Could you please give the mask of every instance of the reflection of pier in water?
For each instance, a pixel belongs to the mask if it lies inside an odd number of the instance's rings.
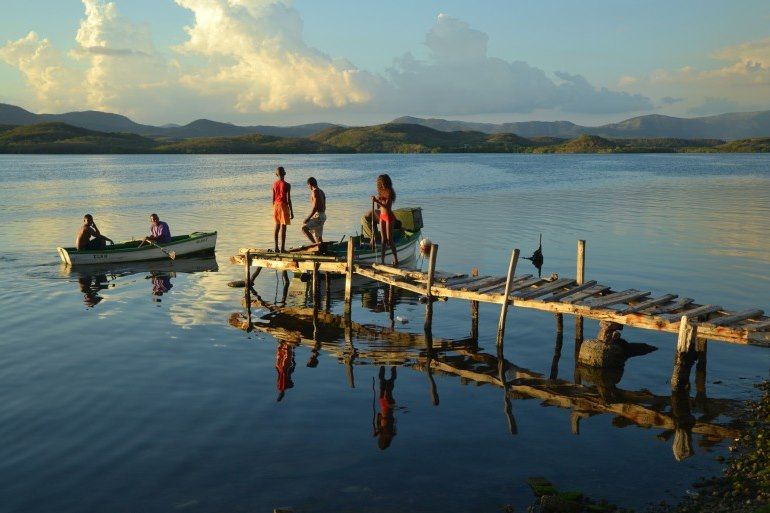
[[[477,336],[454,340],[433,338],[428,324],[424,334],[401,332],[393,328],[359,324],[344,316],[334,315],[319,308],[303,307],[280,307],[266,303],[253,291],[245,312],[231,314],[230,321],[231,326],[248,331],[255,330],[268,334],[285,344],[310,347],[317,365],[317,355],[322,351],[333,356],[346,367],[349,386],[355,387],[354,365],[401,366],[426,373],[433,404],[439,405],[439,394],[434,375],[456,376],[465,384],[490,385],[503,389],[503,410],[511,434],[517,431],[510,400],[537,399],[548,405],[571,410],[571,429],[574,434],[580,434],[580,419],[600,414],[614,414],[613,424],[619,427],[631,425],[662,430],[658,438],[666,440],[673,436],[673,451],[677,460],[693,455],[692,434],[701,435],[700,445],[707,446],[738,435],[737,422],[716,423],[714,419],[734,417],[741,404],[735,400],[705,398],[705,368],[699,368],[696,376],[697,396],[691,399],[686,390],[674,391],[671,396],[657,396],[648,391],[626,391],[616,386],[622,375],[622,369],[601,370],[577,366],[575,372],[577,383],[558,378],[558,366],[561,349],[561,332],[557,333],[553,363],[548,376],[517,366],[505,359],[501,346],[495,356],[479,349]],[[259,307],[268,311],[256,319],[252,317],[252,307]],[[392,302],[385,301],[392,320]],[[364,342],[365,347],[356,347],[355,342]],[[286,280],[284,297],[289,288]],[[329,297],[327,292],[326,307],[328,311]],[[319,299],[309,303],[323,304]]]

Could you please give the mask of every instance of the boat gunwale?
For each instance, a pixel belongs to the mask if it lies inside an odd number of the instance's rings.
[[[145,247],[136,247],[109,249],[110,245],[103,249],[85,250],[78,250],[74,247],[56,247],[57,251],[62,250],[69,254],[84,255],[100,254],[105,253],[113,254],[135,252],[142,252],[156,247],[152,245],[148,245]],[[164,248],[201,239],[203,238],[218,235],[216,230],[211,232],[193,232],[190,234],[179,236],[185,238],[178,240],[160,244],[157,245]],[[140,242],[138,241],[124,241],[115,246],[133,242]]]

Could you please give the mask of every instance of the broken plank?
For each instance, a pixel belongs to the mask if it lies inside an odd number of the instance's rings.
[[[622,313],[629,313],[640,312],[648,308],[666,303],[678,297],[678,295],[674,294],[666,294],[664,296],[647,300],[635,305],[630,306],[620,311]]]
[[[749,309],[734,314],[716,318],[709,320],[708,323],[713,326],[728,326],[753,317],[761,317],[764,312],[759,309]]]
[[[633,300],[648,296],[652,292],[638,291],[632,288],[624,291],[597,298],[584,300],[583,304],[591,308],[605,308],[615,304]]]
[[[652,308],[648,308],[646,312],[642,312],[648,315],[655,315],[667,313],[684,308],[693,303],[695,301],[691,298],[685,298],[681,298],[668,304],[663,304]]]
[[[547,294],[575,283],[575,280],[571,278],[562,278],[533,290],[514,295],[521,299],[533,299]]]
[[[661,316],[665,319],[672,321],[677,319],[683,316],[687,316],[689,318],[693,320],[706,315],[722,310],[722,307],[717,305],[703,305],[692,309],[672,314],[665,315]]]
[[[542,300],[546,302],[556,301],[566,297],[588,289],[596,285],[596,280],[591,280],[589,281],[565,291],[556,292],[551,296]]]

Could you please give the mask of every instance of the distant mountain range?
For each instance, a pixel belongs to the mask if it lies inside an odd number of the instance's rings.
[[[732,113],[694,118],[680,118],[655,114],[636,117],[619,122],[596,126],[583,126],[567,121],[544,122],[538,121],[492,124],[406,116],[392,120],[392,124],[425,126],[442,132],[471,131],[489,134],[514,134],[524,138],[543,137],[571,139],[584,135],[594,135],[607,138],[648,138],[715,139],[732,140],[770,136],[770,110],[755,112]],[[200,119],[183,126],[172,124],[157,126],[139,124],[125,116],[97,111],[87,111],[58,114],[35,114],[19,107],[7,104],[0,104],[0,125],[30,125],[48,122],[58,122],[95,131],[129,133],[149,137],[179,140],[198,137],[236,137],[254,134],[277,137],[310,137],[324,130],[343,127],[329,123],[316,123],[282,127],[269,125],[241,126],[204,119]]]
[[[488,134],[476,131],[458,131],[446,132],[415,124],[386,124],[364,127],[330,127],[307,138],[273,136],[257,134],[235,136],[197,137],[182,139],[154,138],[123,132],[107,132],[95,131],[58,122],[50,122],[24,126],[0,125],[0,153],[41,153],[48,154],[65,153],[88,154],[129,153],[243,154],[384,153],[593,153],[770,152],[770,137],[727,142],[717,139],[646,138],[620,138],[610,139],[592,135],[582,135],[572,140],[550,137],[525,138],[514,134]]]
[[[121,132],[153,137],[163,137],[173,139],[184,139],[194,137],[227,137],[257,134],[279,137],[307,137],[324,129],[337,126],[330,123],[317,123],[283,127],[279,126],[240,126],[203,119],[197,120],[182,126],[171,124],[160,126],[145,125],[137,123],[125,116],[97,111],[72,112],[60,114],[35,114],[16,106],[0,103],[0,125],[19,125],[23,126],[49,122],[60,122],[73,126],[101,132]]]
[[[416,124],[442,131],[476,131],[490,134],[503,133],[513,133],[523,137],[542,137],[573,138],[583,135],[594,135],[613,138],[659,138],[720,139],[730,140],[770,136],[770,110],[755,112],[733,113],[693,118],[680,118],[655,114],[636,117],[619,122],[592,127],[578,125],[568,121],[543,122],[539,121],[505,123],[499,124],[479,123],[430,118],[404,117],[398,118],[392,123],[405,124]]]

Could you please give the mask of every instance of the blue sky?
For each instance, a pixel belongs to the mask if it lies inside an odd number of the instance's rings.
[[[770,109],[770,3],[763,1],[528,1],[390,0],[386,2],[342,0],[175,0],[85,0],[5,0],[0,22],[0,88],[0,99],[38,112],[93,108],[120,112],[147,122],[186,122],[202,116],[238,122],[270,122],[282,124],[322,120],[368,124],[404,114],[483,120],[568,119],[585,123],[615,121],[646,112],[690,116],[730,110]],[[224,23],[211,23],[212,8],[224,14]]]

